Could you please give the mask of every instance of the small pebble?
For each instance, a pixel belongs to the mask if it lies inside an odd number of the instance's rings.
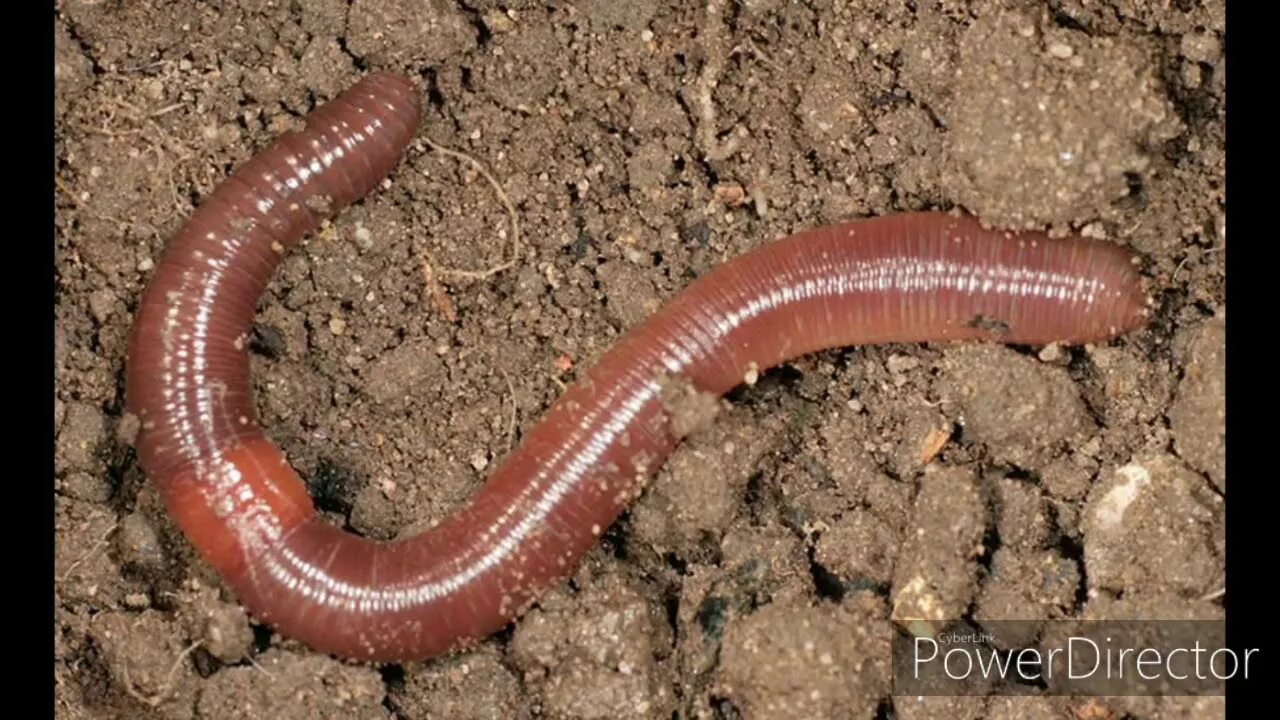
[[[1058,343],[1051,343],[1043,348],[1038,355],[1039,359],[1043,362],[1050,363],[1055,363],[1065,357],[1061,347]]]
[[[1052,56],[1061,59],[1066,59],[1072,57],[1074,51],[1072,47],[1064,43],[1053,43],[1048,46],[1047,51]]]
[[[358,246],[365,250],[372,248],[373,244],[371,231],[367,228],[363,226],[357,226],[354,233],[354,238]]]
[[[481,17],[482,21],[490,32],[495,33],[506,33],[515,30],[515,22],[510,16],[497,9],[493,9],[483,13]]]
[[[892,355],[887,362],[887,367],[890,373],[897,375],[910,371],[918,367],[920,363],[919,359],[913,357],[902,355]]]
[[[1085,237],[1102,240],[1107,238],[1107,233],[1105,228],[1100,222],[1092,222],[1082,228],[1080,233]]]

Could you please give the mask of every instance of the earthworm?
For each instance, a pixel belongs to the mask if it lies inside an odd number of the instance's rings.
[[[709,271],[623,337],[569,387],[462,508],[418,536],[381,543],[343,531],[318,516],[302,480],[257,423],[246,340],[258,300],[284,252],[327,216],[369,192],[394,167],[416,131],[421,106],[414,86],[405,78],[377,72],[312,112],[304,130],[286,135],[242,166],[204,200],[169,243],[138,305],[127,361],[127,405],[139,421],[136,455],[176,524],[253,617],[317,650],[356,659],[389,662],[426,659],[483,639],[522,613],[546,588],[565,578],[681,440],[668,388],[683,387],[719,396],[770,368],[805,353],[855,344],[979,340],[1026,344],[1102,342],[1143,325],[1148,311],[1143,281],[1129,254],[1114,243],[985,230],[970,216],[937,212],[905,213],[810,230],[760,247]]]

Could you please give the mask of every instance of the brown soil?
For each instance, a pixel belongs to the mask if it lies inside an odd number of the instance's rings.
[[[61,718],[772,718],[1077,717],[1221,717],[1222,701],[898,698],[889,695],[887,640],[894,618],[962,614],[970,618],[1143,617],[1160,609],[1203,617],[1218,614],[1224,571],[1224,2],[1127,0],[699,1],[324,0],[313,2],[55,2],[57,67],[56,542],[55,668]],[[696,274],[780,235],[852,217],[957,205],[998,226],[1073,229],[1127,244],[1143,254],[1161,304],[1151,328],[1102,348],[878,347],[821,353],[766,375],[694,435],[576,573],[513,628],[469,654],[379,670],[323,657],[253,625],[175,531],[132,460],[122,415],[121,363],[132,308],[170,232],[231,168],[369,67],[409,71],[429,90],[423,136],[471,155],[492,171],[518,212],[523,243],[513,268],[478,281],[447,272],[493,266],[509,258],[512,227],[490,184],[469,165],[418,142],[388,184],[292,253],[261,304],[254,362],[261,415],[335,521],[379,539],[417,531],[462,504],[573,376]]]

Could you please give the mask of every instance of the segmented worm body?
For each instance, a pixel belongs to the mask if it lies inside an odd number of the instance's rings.
[[[393,168],[417,129],[420,101],[409,80],[377,72],[313,112],[304,131],[288,135],[241,167],[206,199],[171,241],[138,307],[127,365],[128,406],[140,421],[137,456],[177,524],[245,606],[260,620],[319,650],[359,659],[394,661],[428,658],[501,629],[546,587],[568,575],[602,530],[613,522],[678,442],[663,392],[672,378],[717,395],[790,358],[821,349],[867,343],[989,339],[1022,344],[1099,342],[1143,324],[1146,306],[1141,281],[1127,253],[1109,243],[984,231],[973,219],[939,213],[903,214],[809,231],[761,247],[706,274],[624,337],[560,397],[463,508],[417,537],[382,543],[347,533],[318,517],[302,481],[256,422],[246,345],[256,303],[283,254],[323,218],[367,193]]]

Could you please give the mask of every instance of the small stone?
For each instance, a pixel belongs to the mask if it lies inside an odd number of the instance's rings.
[[[510,16],[500,10],[495,8],[484,12],[481,18],[486,28],[492,33],[505,33],[510,32],[515,29],[516,24]]]
[[[373,246],[372,234],[369,229],[363,226],[357,226],[354,233],[354,238],[358,246],[364,250],[370,250]]]
[[[1051,343],[1043,348],[1039,353],[1038,356],[1041,361],[1047,363],[1056,363],[1062,360],[1065,356],[1061,345],[1057,343]]]
[[[890,373],[897,375],[911,371],[920,365],[919,359],[910,356],[900,355],[892,355],[887,362],[887,367]]]

